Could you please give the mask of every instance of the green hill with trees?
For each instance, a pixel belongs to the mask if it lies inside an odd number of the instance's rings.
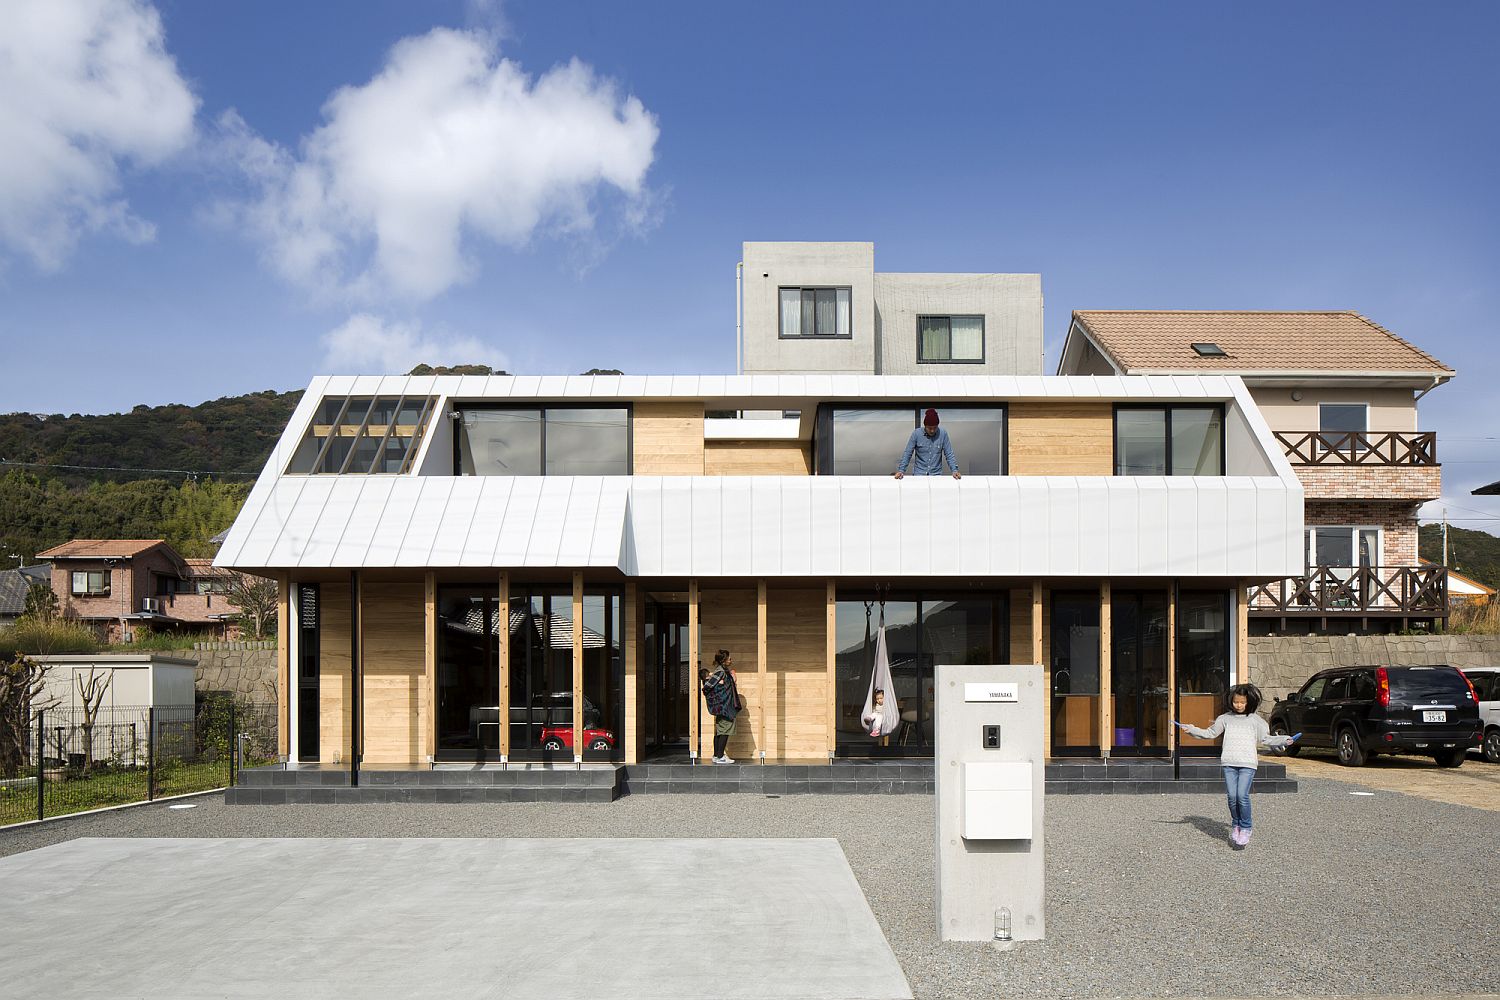
[[[1500,588],[1500,537],[1485,532],[1449,526],[1449,567],[1491,587]],[[1441,563],[1443,554],[1441,524],[1425,524],[1419,528],[1419,556],[1436,563]]]

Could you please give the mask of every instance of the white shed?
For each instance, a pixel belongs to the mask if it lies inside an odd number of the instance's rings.
[[[133,766],[143,762],[153,709],[157,734],[174,733],[173,747],[178,754],[191,752],[195,705],[196,660],[153,654],[99,653],[29,657],[47,668],[44,696],[46,756],[66,760],[88,751],[97,760],[113,760]],[[92,679],[106,686],[91,727],[84,733],[83,691]]]

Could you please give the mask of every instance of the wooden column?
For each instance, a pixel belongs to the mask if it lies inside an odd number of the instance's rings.
[[[427,717],[419,722],[419,754],[429,761],[435,757],[437,748],[437,680],[436,676],[437,656],[437,594],[436,573],[429,571],[425,574],[424,597],[424,671],[425,697],[419,700],[419,712],[425,711]]]
[[[641,624],[636,583],[627,582],[624,597],[623,634],[620,639],[624,645],[624,733],[618,735],[623,741],[624,759],[627,764],[639,764],[640,735],[638,730],[640,715],[638,701],[642,686],[639,682],[639,653]]]
[[[501,571],[498,580],[498,620],[497,624],[498,640],[498,706],[497,721],[499,726],[498,747],[502,762],[508,762],[510,743],[510,693],[509,686],[511,653],[510,642],[510,602],[508,573]]]
[[[278,594],[277,615],[277,753],[285,759],[290,759],[291,752],[290,743],[291,722],[290,701],[291,688],[297,679],[291,668],[290,641],[292,612],[291,607],[291,582],[288,575],[282,574],[277,577]]]
[[[573,739],[573,753],[575,765],[581,768],[584,741],[583,731],[583,572],[574,572],[572,591],[573,625],[572,662],[573,719],[572,723]]]
[[[1109,580],[1103,580],[1100,585],[1100,750],[1103,757],[1110,757],[1113,740],[1112,683],[1111,589]]]
[[[690,743],[690,755],[695,763],[701,752],[701,734],[700,717],[702,713],[702,694],[697,672],[700,653],[699,648],[699,630],[700,598],[698,582],[694,579],[689,581],[688,620],[688,669],[693,693],[689,715]]]
[[[1043,735],[1044,754],[1050,757],[1051,747],[1051,721],[1052,717],[1050,663],[1044,661],[1043,630],[1043,589],[1040,581],[1033,581],[1031,591],[1030,627],[1031,659],[1034,664],[1039,664],[1043,674],[1043,686],[1042,697],[1044,698]]]
[[[836,753],[837,721],[836,634],[837,614],[836,585],[831,578],[827,583],[827,594],[825,635],[826,643],[825,655],[826,659],[826,751],[831,762]]]
[[[349,745],[350,787],[358,787],[363,740],[363,597],[359,570],[350,570],[351,612],[350,645],[350,741]]]
[[[1234,590],[1234,599],[1236,607],[1235,625],[1236,639],[1236,662],[1235,667],[1236,683],[1249,683],[1248,644],[1248,596],[1246,587],[1242,583]]]
[[[759,704],[758,708],[759,720],[757,746],[761,763],[765,762],[768,731],[768,718],[773,705],[769,687],[767,647],[767,585],[763,578],[757,581],[757,658],[759,685]]]
[[[1177,716],[1176,677],[1177,645],[1178,586],[1175,581],[1169,586],[1167,618],[1167,695],[1165,708],[1167,719],[1166,727],[1169,746],[1175,749],[1178,744],[1178,731],[1171,723]]]

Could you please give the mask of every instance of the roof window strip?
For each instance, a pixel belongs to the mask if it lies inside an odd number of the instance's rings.
[[[425,435],[425,429],[429,421],[436,402],[436,396],[427,396],[425,400],[400,468],[400,474],[406,474],[411,470],[420,445]]]
[[[317,474],[321,468],[333,441],[337,435],[352,398],[346,395],[335,418],[329,426],[329,432],[315,459],[308,470],[308,474]],[[310,432],[315,435],[315,430],[310,427]]]
[[[350,465],[357,451],[359,442],[365,436],[369,421],[380,401],[380,396],[371,396],[363,418],[352,437],[348,453],[340,467],[337,474],[342,475],[347,473]]]
[[[397,399],[395,406],[392,410],[386,423],[385,431],[376,447],[366,474],[374,474],[382,461],[387,444],[399,421],[407,396],[403,392]],[[381,401],[377,397],[376,406]],[[371,409],[372,413],[375,407],[373,404]]]

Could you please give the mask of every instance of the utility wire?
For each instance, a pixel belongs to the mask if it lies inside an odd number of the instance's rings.
[[[0,459],[0,467],[16,467],[58,469],[74,471],[97,471],[130,472],[212,477],[227,477],[231,476],[255,478],[260,472],[220,472],[205,470],[165,469],[74,465],[49,463],[24,462]]]

